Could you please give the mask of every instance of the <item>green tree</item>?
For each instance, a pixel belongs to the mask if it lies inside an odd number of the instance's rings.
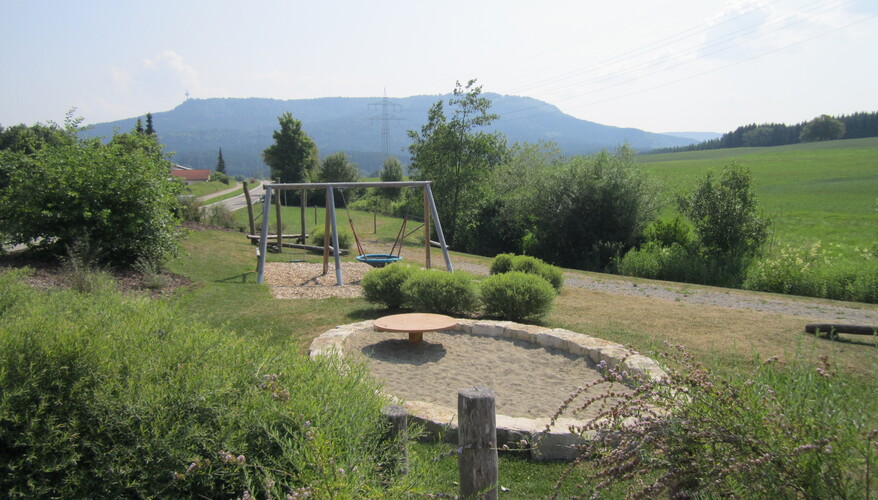
[[[8,150],[0,152],[0,162],[8,180],[8,185],[0,193],[0,238],[4,243],[23,244],[41,240],[61,253],[76,243],[86,243],[99,262],[121,266],[131,265],[141,257],[159,263],[177,250],[177,220],[174,214],[178,184],[169,178],[170,163],[154,137],[133,133],[117,135],[106,145],[99,139],[82,140],[75,137],[70,143],[49,144],[30,154]]]
[[[143,134],[145,132],[144,131],[141,118],[138,118],[135,125],[134,132],[139,134]]]
[[[317,147],[311,139],[302,129],[300,121],[293,118],[290,113],[286,112],[278,118],[281,129],[273,133],[274,144],[265,149],[263,155],[264,161],[270,167],[272,177],[279,179],[284,183],[298,183],[309,182],[311,173],[317,160]]]
[[[359,179],[359,171],[356,165],[350,162],[347,156],[344,152],[339,152],[327,156],[322,163],[319,173],[319,180],[322,182],[357,182]]]
[[[385,159],[379,173],[380,181],[383,182],[396,182],[403,181],[404,177],[402,164],[396,157],[392,156]],[[381,191],[382,195],[388,198],[394,199],[398,198],[401,192],[401,188],[383,188]]]
[[[226,167],[221,148],[219,148],[218,156],[215,171],[218,173],[226,174]]]
[[[718,179],[709,171],[692,192],[677,197],[678,209],[691,220],[701,248],[708,256],[741,259],[755,255],[768,238],[768,221],[760,215],[759,205],[752,187],[752,175],[749,170],[733,163],[723,169]]]
[[[811,142],[841,139],[845,133],[845,126],[843,122],[828,115],[824,114],[806,123],[802,129],[800,136],[801,142]]]
[[[505,137],[498,132],[488,133],[477,129],[488,125],[499,117],[489,112],[491,101],[481,95],[481,87],[472,79],[464,87],[457,81],[452,97],[447,101],[452,112],[450,120],[446,118],[443,99],[438,101],[429,109],[427,123],[421,127],[420,132],[409,130],[408,135],[412,142],[409,149],[412,159],[410,170],[417,179],[433,181],[433,192],[447,241],[452,245],[460,232],[466,218],[471,215],[482,193],[484,177],[497,165],[503,162],[507,150]]]
[[[148,135],[152,136],[156,134],[156,132],[153,125],[153,119],[151,113],[147,113],[146,116],[146,127],[144,132]]]

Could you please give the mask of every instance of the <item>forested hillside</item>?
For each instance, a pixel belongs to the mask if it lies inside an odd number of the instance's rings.
[[[229,175],[266,176],[268,172],[262,161],[262,151],[271,144],[273,131],[278,127],[277,117],[288,111],[302,123],[303,129],[317,144],[321,158],[343,150],[365,175],[371,175],[382,166],[382,120],[387,117],[388,151],[407,164],[409,140],[405,131],[419,129],[424,122],[428,108],[443,96],[415,96],[404,98],[329,98],[294,100],[280,100],[255,98],[189,99],[171,111],[152,113],[158,137],[168,150],[175,152],[174,162],[194,168],[215,168],[218,149],[222,148]],[[511,142],[551,141],[556,143],[564,154],[573,155],[612,149],[625,142],[638,151],[690,144],[693,140],[628,128],[611,127],[579,119],[563,113],[556,107],[533,98],[488,94],[500,119],[491,126],[506,135]],[[124,132],[134,129],[138,116],[123,120],[95,125],[89,134],[108,137],[117,129]]]
[[[859,112],[851,114],[832,117],[824,115],[813,120],[792,125],[779,123],[751,124],[742,126],[717,138],[685,146],[678,146],[660,149],[654,152],[680,152],[743,147],[759,147],[778,146],[832,139],[853,139],[871,137],[878,137],[878,112]],[[825,136],[812,132],[815,126],[822,126],[834,127],[829,135]]]

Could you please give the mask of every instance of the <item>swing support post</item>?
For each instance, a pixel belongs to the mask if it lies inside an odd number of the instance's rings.
[[[271,185],[266,185],[265,189],[261,233],[259,244],[257,272],[257,283],[263,284],[265,260],[267,249],[267,243],[272,191]]]

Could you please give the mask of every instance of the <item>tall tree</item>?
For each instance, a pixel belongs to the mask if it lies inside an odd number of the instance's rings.
[[[825,114],[815,118],[804,125],[801,132],[800,139],[804,142],[810,142],[841,139],[845,133],[845,125],[839,120]]]
[[[135,125],[134,132],[135,132],[139,134],[143,134],[145,132],[144,131],[141,118],[138,118]]]
[[[394,156],[390,156],[384,160],[383,165],[379,173],[380,182],[396,182],[404,180],[402,163]],[[385,197],[394,199],[398,198],[401,192],[401,188],[382,188],[380,192]]]
[[[412,158],[410,170],[416,178],[433,181],[433,190],[447,241],[452,244],[462,225],[466,216],[471,213],[482,187],[482,182],[491,169],[502,162],[506,155],[506,139],[499,132],[489,133],[479,130],[500,117],[489,112],[491,101],[481,95],[481,87],[472,79],[464,86],[457,82],[452,97],[447,101],[452,113],[450,120],[446,118],[443,99],[438,101],[429,109],[427,122],[419,132],[409,129],[408,134],[413,143],[408,147]]]
[[[309,136],[303,131],[299,120],[294,119],[290,113],[286,112],[278,118],[280,126],[280,130],[274,132],[273,136],[275,143],[264,150],[263,157],[266,164],[270,166],[272,178],[279,178],[281,183],[300,183],[309,181],[310,175],[317,157],[317,150],[316,146]]]
[[[359,171],[356,165],[350,162],[347,156],[344,152],[338,152],[326,157],[322,163],[319,174],[319,178],[321,182],[355,182],[359,180]]]
[[[148,112],[146,115],[146,126],[145,133],[148,135],[154,135],[157,133],[156,132],[153,125],[153,119],[151,113]]]
[[[223,156],[221,147],[220,146],[215,171],[219,173],[226,174],[226,167],[225,162]]]

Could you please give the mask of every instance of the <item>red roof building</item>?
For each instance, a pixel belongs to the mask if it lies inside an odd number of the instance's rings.
[[[171,175],[183,179],[187,185],[197,182],[205,182],[209,180],[212,172],[208,169],[193,169],[191,170],[175,170],[171,171]]]

